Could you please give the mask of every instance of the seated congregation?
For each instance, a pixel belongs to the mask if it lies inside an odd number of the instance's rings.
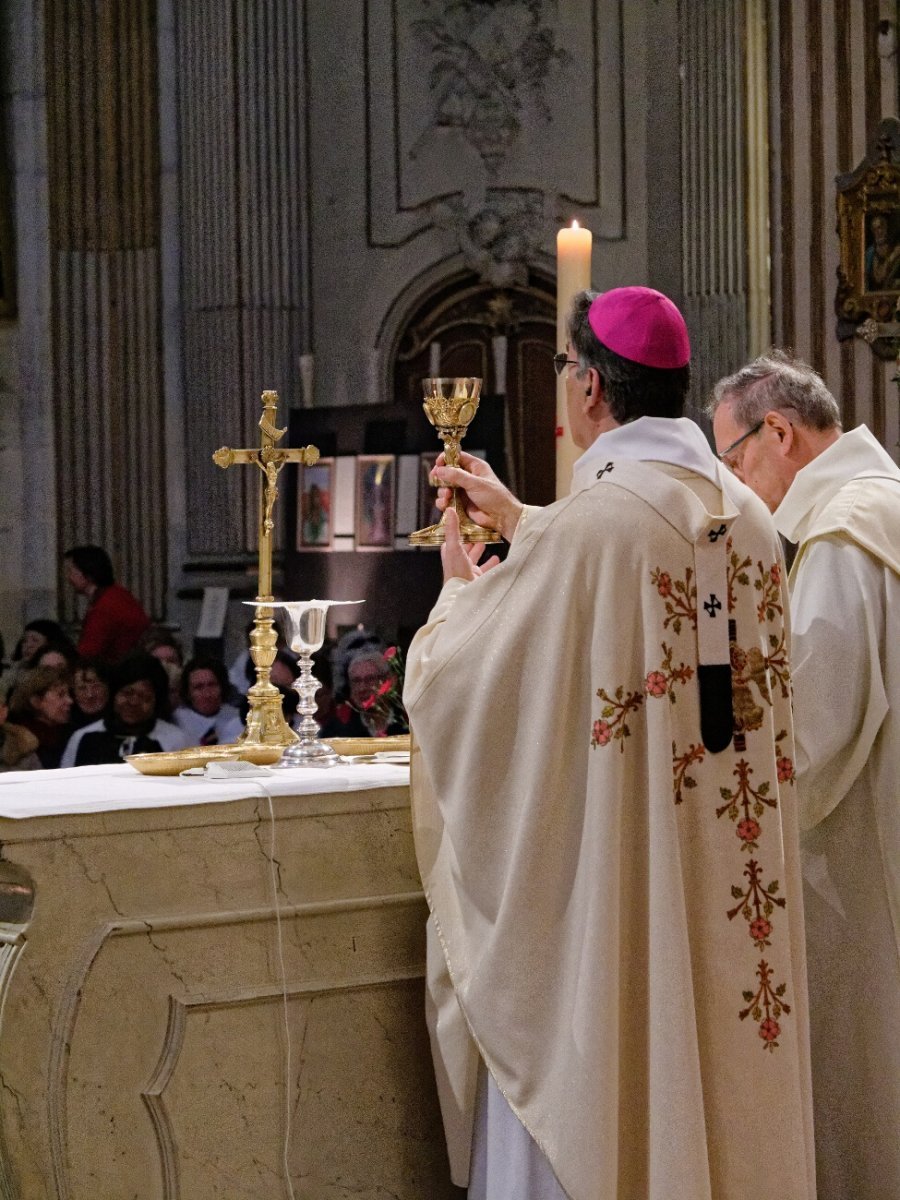
[[[89,605],[76,643],[57,620],[40,618],[27,623],[0,678],[0,772],[115,763],[132,754],[232,743],[241,736],[248,705],[247,692],[255,680],[255,666],[246,650],[228,667],[220,658],[199,653],[186,662],[182,644],[169,630],[153,625],[135,597],[114,581],[109,556],[99,547],[77,547],[66,554],[69,581],[88,596]],[[376,737],[408,731],[400,696],[402,680],[396,648],[386,648],[376,634],[360,628],[325,646],[314,658],[319,687],[315,720],[325,736]],[[296,660],[280,638],[270,678],[281,694],[285,718],[293,727],[297,725]]]

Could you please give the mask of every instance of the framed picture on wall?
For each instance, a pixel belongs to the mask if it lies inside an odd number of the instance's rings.
[[[418,454],[402,454],[397,456],[396,466],[395,538],[394,549],[411,549],[408,540],[409,533],[415,531],[419,505],[419,484],[420,466]]]
[[[895,206],[866,211],[864,226],[865,247],[863,261],[863,290],[864,294],[883,293],[900,293],[900,207]]]
[[[296,548],[300,550],[331,550],[333,536],[334,459],[325,457],[312,466],[301,466],[299,479]]]
[[[393,548],[394,535],[395,484],[396,470],[395,455],[361,455],[357,457],[356,526],[356,549]]]
[[[837,202],[840,257],[836,303],[838,339],[861,336],[881,358],[894,358],[898,349],[897,324],[900,319],[900,123],[893,117],[881,122],[866,157],[852,172],[837,177]]]

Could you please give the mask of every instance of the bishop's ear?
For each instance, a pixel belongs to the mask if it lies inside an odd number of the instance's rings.
[[[585,390],[584,397],[581,401],[582,410],[589,421],[598,426],[598,432],[600,431],[599,424],[607,419],[609,414],[602,377],[596,368],[589,368],[589,374],[585,378]]]
[[[592,367],[588,369],[585,395],[595,401],[603,399],[602,380],[599,371]]]

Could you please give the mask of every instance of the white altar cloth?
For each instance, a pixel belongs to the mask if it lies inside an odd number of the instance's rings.
[[[127,764],[103,765],[52,770],[0,773],[0,818],[22,819],[54,815],[165,807],[234,801],[264,795],[264,790],[274,796],[332,793],[409,786],[409,766],[358,762],[327,769],[300,767],[273,771],[268,775],[240,780],[215,780],[202,777],[144,776]]]

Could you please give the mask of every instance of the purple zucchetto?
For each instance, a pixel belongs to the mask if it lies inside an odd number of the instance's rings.
[[[596,297],[589,308],[588,319],[595,336],[609,349],[621,357],[646,366],[667,369],[681,368],[689,363],[691,354],[688,332],[684,319],[675,304],[660,292],[641,286],[630,286],[610,290]]]

